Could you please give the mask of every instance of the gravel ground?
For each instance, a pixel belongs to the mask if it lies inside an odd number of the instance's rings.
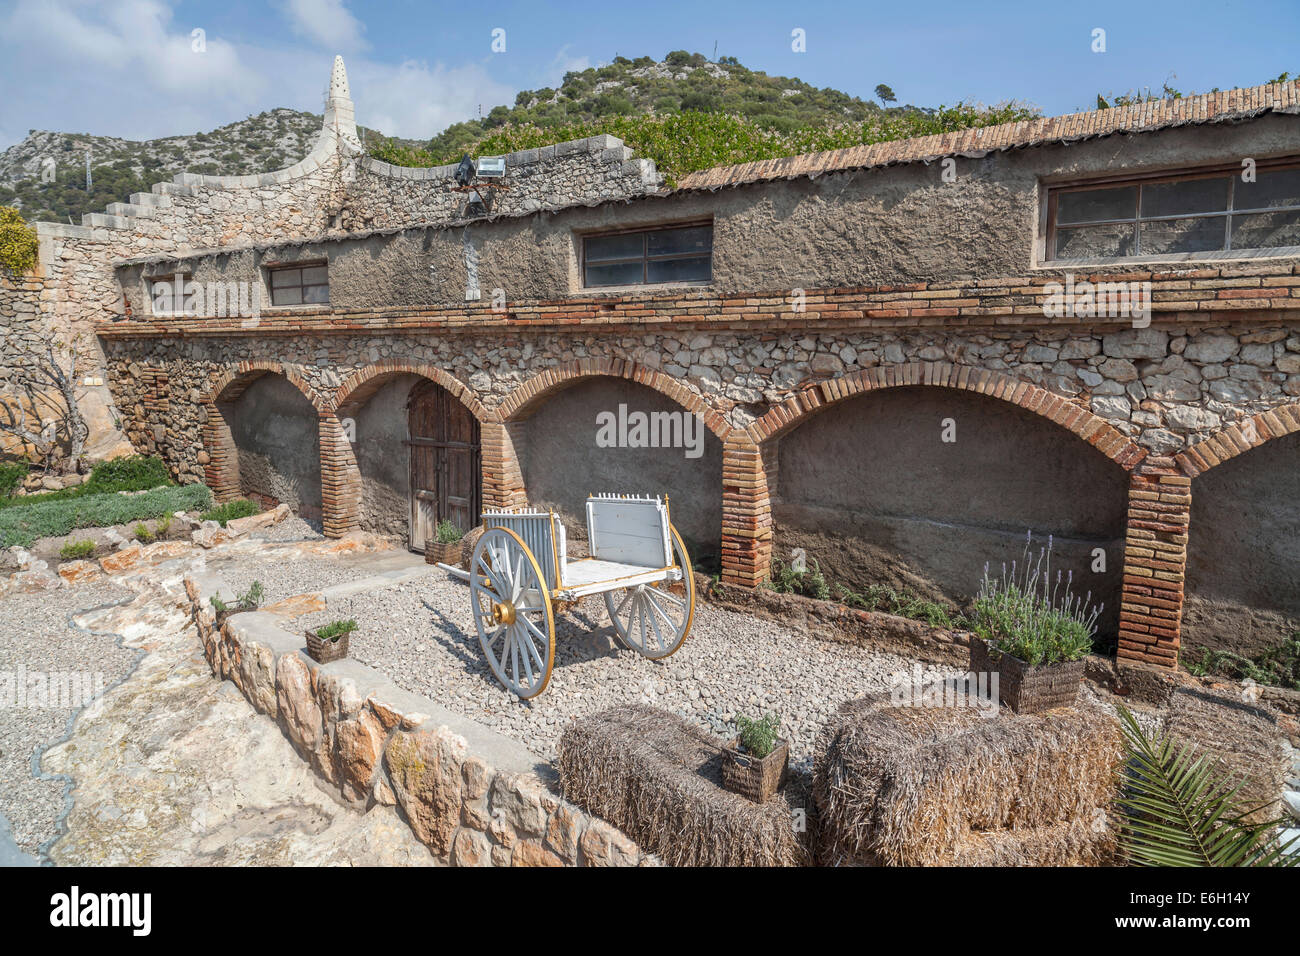
[[[533,701],[521,702],[499,684],[484,661],[473,626],[467,585],[440,573],[414,582],[338,601],[327,610],[298,619],[290,628],[315,626],[338,618],[355,618],[361,626],[350,638],[351,656],[388,674],[400,687],[425,696],[516,739],[545,759],[553,759],[559,736],[567,721],[619,703],[646,702],[673,711],[722,736],[736,713],[778,712],[792,747],[791,762],[796,769],[809,770],[815,736],[840,703],[869,692],[888,689],[897,673],[911,674],[915,661],[850,645],[800,636],[775,624],[714,608],[698,600],[692,632],[676,655],[659,664],[617,644],[601,596],[588,599],[556,622],[556,663],[547,689]],[[926,668],[924,676],[953,674],[958,671]]]
[[[242,554],[212,557],[208,562],[208,569],[223,579],[236,595],[243,594],[255,580],[262,582],[265,593],[264,605],[289,597],[320,590],[331,585],[339,584],[372,574],[365,566],[333,556],[283,553],[277,554],[274,550],[264,556]]]
[[[319,521],[310,521],[291,515],[290,517],[269,528],[250,533],[249,537],[270,542],[290,542],[308,540],[323,540],[322,526]]]
[[[88,674],[92,686],[110,687],[125,676],[135,664],[137,652],[117,646],[115,637],[89,634],[70,625],[70,614],[132,596],[127,591],[103,584],[31,594],[14,594],[0,599],[0,813],[9,819],[15,843],[26,853],[36,854],[40,845],[55,835],[55,822],[64,810],[64,782],[57,779],[36,779],[32,772],[32,753],[64,735],[74,706],[32,706],[40,702],[28,697],[28,706],[18,706],[16,685],[21,666],[28,676],[71,672]]]

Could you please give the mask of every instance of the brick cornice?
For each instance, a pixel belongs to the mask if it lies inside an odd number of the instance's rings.
[[[224,336],[260,337],[311,334],[369,334],[410,331],[476,333],[506,330],[647,329],[658,325],[736,328],[841,328],[994,327],[1065,328],[1132,327],[1126,316],[1047,316],[1043,308],[1051,295],[1048,284],[1061,282],[1068,269],[964,282],[892,284],[805,290],[799,312],[791,289],[721,294],[703,291],[651,295],[577,296],[553,300],[519,300],[497,311],[489,304],[352,309],[270,310],[257,319],[180,316],[109,322],[96,326],[97,334],[107,339]],[[1232,262],[1217,266],[1090,267],[1072,273],[1074,282],[1151,282],[1151,320],[1164,324],[1185,322],[1300,322],[1300,264],[1291,258]]]
[[[1300,431],[1300,402],[1264,411],[1235,423],[1174,456],[1179,466],[1186,475],[1194,477],[1270,440]]]
[[[745,430],[756,445],[786,433],[827,407],[852,397],[880,389],[911,386],[931,386],[971,391],[1011,403],[1054,422],[1089,443],[1113,461],[1130,471],[1147,456],[1148,452],[1089,410],[1046,390],[995,371],[947,363],[927,362],[871,368],[811,385],[770,410]]]

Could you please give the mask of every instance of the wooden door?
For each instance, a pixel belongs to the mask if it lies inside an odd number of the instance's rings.
[[[423,381],[413,387],[408,402],[408,421],[411,501],[409,547],[421,552],[440,521],[450,520],[464,531],[472,529],[478,522],[480,511],[480,425],[467,408],[442,387],[431,381]]]

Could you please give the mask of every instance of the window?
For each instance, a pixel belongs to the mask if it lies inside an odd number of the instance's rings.
[[[583,261],[584,285],[590,287],[701,281],[708,282],[711,278],[712,224],[699,224],[585,237],[583,241]]]
[[[152,313],[158,315],[184,315],[186,311],[186,287],[190,284],[192,277],[186,273],[177,273],[171,275],[157,276],[150,279],[149,284],[152,303]]]
[[[1047,260],[1061,260],[1163,256],[1194,257],[1201,254],[1300,247],[1300,165],[1293,159],[1288,163],[1258,164],[1251,182],[1244,181],[1241,166],[1214,171],[1083,186],[1057,187],[1048,192]]]
[[[329,298],[327,266],[323,263],[300,266],[286,267],[277,267],[270,270],[272,306],[280,306],[311,304],[328,304]]]

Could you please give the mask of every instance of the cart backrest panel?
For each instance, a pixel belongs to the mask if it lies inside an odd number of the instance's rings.
[[[485,511],[482,516],[485,528],[499,527],[512,531],[522,539],[532,553],[538,564],[548,587],[552,590],[563,586],[566,560],[566,539],[563,525],[551,512],[518,511]]]
[[[667,504],[657,497],[623,497],[611,495],[589,497],[586,504],[589,542],[591,558],[649,568],[663,568],[672,565],[672,555]]]

